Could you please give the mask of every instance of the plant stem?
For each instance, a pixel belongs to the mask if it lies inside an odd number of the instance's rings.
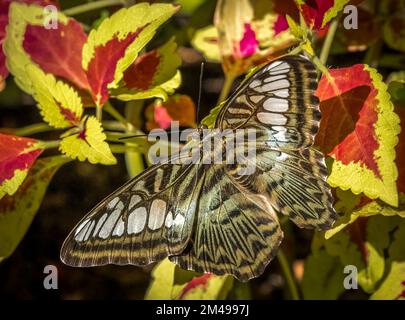
[[[54,130],[54,128],[45,123],[37,123],[25,127],[19,128],[14,131],[13,132],[14,135],[21,136],[28,136],[33,135],[39,133],[46,132]]]
[[[120,122],[125,126],[127,131],[132,131],[133,129],[133,125],[122,115],[115,109],[109,101],[107,101],[104,106],[104,110],[110,114],[113,117]]]
[[[289,52],[288,53],[287,55],[299,55],[297,54],[301,53],[302,49],[301,46],[298,46],[296,47]]]
[[[228,73],[226,74],[225,75],[225,80],[221,91],[219,96],[217,104],[219,104],[225,100],[228,96],[231,89],[233,83],[236,77],[233,73]]]
[[[292,299],[295,300],[300,300],[299,294],[298,291],[295,280],[290,267],[287,259],[284,253],[280,247],[277,254],[277,257],[283,272],[285,280],[289,289],[290,294]]]
[[[328,79],[330,83],[334,82],[332,77],[329,72],[328,68],[323,64],[317,56],[312,56],[312,62],[314,63],[318,70],[318,72],[323,73]]]
[[[123,0],[98,0],[100,1],[95,1],[81,5],[77,6],[64,10],[64,14],[71,16],[81,14],[86,12],[95,10],[100,9],[106,7],[122,5],[123,6],[127,3]]]
[[[42,145],[43,145],[45,150],[50,149],[56,148],[59,147],[60,141],[61,140],[55,140],[51,141],[42,141]]]
[[[326,65],[329,55],[332,44],[339,24],[339,20],[337,16],[331,23],[321,51],[320,58],[319,58],[322,64]]]

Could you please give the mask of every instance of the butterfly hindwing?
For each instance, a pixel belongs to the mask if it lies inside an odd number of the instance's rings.
[[[242,281],[246,281],[261,274],[266,266],[275,255],[283,237],[277,216],[264,198],[258,194],[254,194],[242,184],[233,179],[230,166],[218,165],[212,165],[205,170],[204,183],[199,201],[196,229],[189,247],[180,255],[170,256],[171,260],[186,269],[190,269],[200,272],[212,272],[219,275],[231,274]]]
[[[195,197],[191,191],[197,192],[199,188],[194,165],[187,165],[167,163],[153,166],[106,198],[79,222],[65,241],[61,251],[61,258],[66,264],[74,266],[91,266],[109,264],[126,264],[145,265],[161,259],[166,256],[182,252],[190,239],[195,215]]]

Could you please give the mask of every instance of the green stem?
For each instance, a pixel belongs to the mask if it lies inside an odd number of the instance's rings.
[[[55,140],[51,141],[42,141],[42,145],[43,145],[45,150],[50,149],[56,148],[59,147],[60,141],[61,140]]]
[[[300,299],[296,283],[287,259],[284,253],[281,248],[278,250],[277,257],[283,272],[285,280],[287,284],[290,294],[291,298],[294,300],[300,300]]]
[[[124,6],[127,2],[123,0],[98,0],[100,1],[95,1],[81,5],[77,6],[64,10],[64,14],[71,16],[80,14],[99,9],[112,6],[116,6],[120,5]]]
[[[13,130],[13,134],[19,136],[28,136],[33,135],[38,133],[47,132],[54,130],[54,128],[45,123],[37,123],[31,125]]]
[[[326,65],[329,55],[330,51],[339,23],[339,19],[335,18],[331,23],[321,51],[320,58],[319,58],[322,64]]]
[[[328,68],[323,64],[317,56],[312,56],[312,61],[320,72],[324,74],[328,79],[329,82],[334,82],[332,77],[329,72]]]
[[[228,96],[231,89],[233,83],[236,77],[233,73],[227,73],[225,76],[225,80],[221,91],[219,96],[217,104],[219,104],[225,100]]]
[[[288,55],[297,55],[302,52],[302,50],[301,46],[298,46],[296,47],[289,52]]]
[[[136,100],[127,102],[125,106],[125,117],[126,121],[135,124],[126,132],[129,133],[136,132],[135,128],[141,129],[143,125],[142,121],[143,101],[138,101]],[[144,170],[144,154],[146,155],[148,151],[148,145],[144,145],[144,149],[139,152],[125,152],[125,160],[127,171],[130,177],[134,177],[140,173]],[[126,145],[130,145],[129,143]]]
[[[127,131],[132,131],[133,129],[133,125],[122,115],[115,109],[109,101],[107,101],[104,106],[104,111],[108,112],[110,115],[120,122],[125,126]]]

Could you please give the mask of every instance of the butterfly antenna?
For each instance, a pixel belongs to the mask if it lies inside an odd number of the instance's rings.
[[[149,134],[136,134],[134,135],[130,135],[118,138],[118,140],[122,140],[136,138],[141,137],[145,137]]]
[[[202,85],[204,70],[204,62],[201,62],[200,71],[199,84],[199,88],[197,104],[197,123],[199,123],[199,113],[201,101],[202,89]]]

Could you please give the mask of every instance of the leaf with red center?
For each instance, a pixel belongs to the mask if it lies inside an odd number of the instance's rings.
[[[178,87],[179,83],[177,80],[179,76],[177,69],[181,64],[181,60],[176,51],[177,46],[173,39],[172,39],[162,46],[139,56],[135,61],[123,74],[123,79],[116,90],[113,90],[111,94],[119,99],[125,100],[144,99],[154,97],[159,97],[163,99],[167,99],[167,94],[173,93],[174,89]]]
[[[130,88],[134,88],[142,90],[146,90],[152,85],[154,76],[160,63],[160,57],[158,54],[157,50],[153,50],[142,55],[138,57],[134,63],[125,71],[123,79],[126,86]]]
[[[212,275],[211,273],[209,273],[202,275],[203,276],[193,278],[189,283],[188,282],[184,288],[183,288],[179,297],[180,301],[181,299],[182,301],[189,291],[194,290],[197,288],[200,290],[202,290],[206,289],[207,284],[209,280]]]
[[[44,121],[56,128],[66,128],[79,125],[83,112],[83,107],[81,99],[78,93],[71,87],[62,81],[58,81],[50,74],[46,75],[39,69],[32,66],[27,66],[27,76],[33,84],[34,90],[33,96],[37,103]]]
[[[62,140],[60,144],[59,149],[62,153],[73,159],[78,159],[79,161],[83,161],[87,160],[93,164],[99,163],[107,165],[116,164],[116,160],[110,149],[109,145],[106,141],[106,136],[103,131],[101,124],[93,115],[84,120],[82,124],[79,128],[75,128],[67,132],[62,136]]]
[[[58,29],[46,29],[44,25],[44,19],[46,19],[46,14],[41,6],[33,5],[28,5],[20,3],[13,3],[10,5],[9,18],[9,23],[4,47],[7,58],[7,64],[16,82],[23,90],[32,95],[34,92],[33,84],[26,75],[26,67],[31,66],[50,74],[78,87],[78,89],[88,89],[87,81],[81,63],[81,52],[86,36],[82,29],[80,24],[74,20],[67,17],[60,12],[58,14]]]
[[[98,105],[103,105],[109,96],[109,88],[117,88],[119,83],[122,79],[125,71],[133,64],[142,48],[149,42],[154,35],[158,27],[173,15],[179,8],[170,4],[155,4],[141,3],[128,8],[124,8],[115,13],[110,17],[104,20],[97,29],[92,31],[89,35],[88,40],[83,49],[83,54],[82,65],[86,71],[89,83],[92,90],[93,97]]]
[[[350,0],[295,0],[307,24],[308,25],[315,30],[320,30],[324,28],[328,22],[334,18],[343,8]]]
[[[167,100],[163,102],[159,102],[151,104],[147,107],[145,111],[145,115],[147,119],[146,126],[147,130],[150,130],[158,128],[166,129],[170,127],[171,121],[178,121],[181,127],[196,127],[196,109],[195,105],[193,101],[189,96],[185,95],[173,95]]]
[[[6,28],[8,24],[9,20],[8,15],[9,9],[10,3],[11,5],[12,0],[1,0],[0,3],[0,92],[4,87],[4,83],[9,73],[6,64],[6,57],[3,51],[3,43],[6,36]],[[59,7],[58,1],[42,0],[14,0],[14,2],[17,2],[31,4],[35,4],[43,6],[51,5],[55,5]]]
[[[12,196],[6,196],[0,200],[0,262],[12,254],[26,233],[41,204],[48,185],[58,168],[69,160],[64,157],[58,156],[45,158],[38,159],[30,170],[26,178],[16,193]]]
[[[386,87],[377,71],[365,65],[355,65],[348,68],[330,69],[330,78],[324,74],[317,89],[322,115],[319,133],[316,138],[316,144],[327,154],[334,159],[332,170],[328,180],[331,185],[345,190],[350,189],[356,194],[363,193],[372,199],[378,198],[395,207],[398,202],[396,183],[397,175],[397,169],[394,162],[395,158],[395,147],[398,141],[397,136],[400,132],[399,119],[395,112]]]
[[[80,89],[88,90],[89,86],[86,75],[82,67],[82,50],[87,38],[80,23],[70,18],[67,23],[59,23],[57,29],[47,29],[42,26],[34,25],[27,25],[24,36],[23,45],[24,50],[28,54],[32,61],[38,65],[44,72],[49,73],[68,81]]]
[[[43,150],[43,146],[38,140],[8,135],[0,134],[0,199],[6,194],[13,195],[24,180],[30,168]]]

